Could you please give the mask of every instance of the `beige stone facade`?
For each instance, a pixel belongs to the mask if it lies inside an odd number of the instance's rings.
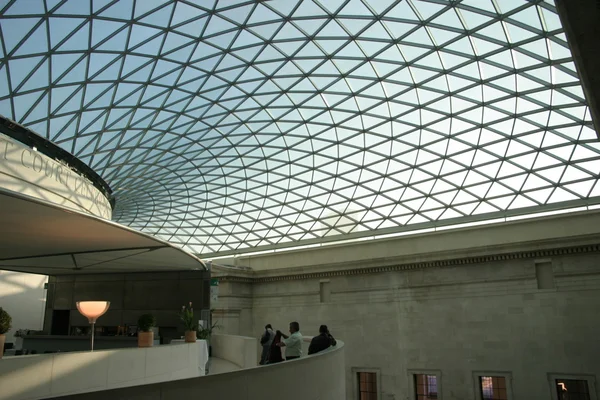
[[[275,328],[284,330],[292,319],[299,321],[304,335],[315,335],[320,324],[326,323],[333,334],[346,342],[346,390],[349,398],[356,399],[356,371],[366,370],[378,372],[380,400],[413,399],[412,372],[427,371],[440,377],[438,400],[477,399],[478,375],[505,375],[512,386],[512,399],[551,399],[554,381],[548,377],[584,376],[595,391],[595,379],[600,373],[600,343],[600,212],[575,214],[406,237],[235,259],[236,267],[213,267],[213,275],[220,278],[219,300],[211,305],[226,333],[258,336],[264,324],[271,323]]]

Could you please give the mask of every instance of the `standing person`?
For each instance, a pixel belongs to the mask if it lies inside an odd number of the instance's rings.
[[[330,347],[336,345],[336,341],[330,333],[326,325],[321,325],[319,329],[319,335],[314,337],[311,341],[308,352],[308,355],[314,354],[318,352],[322,351]]]
[[[269,350],[268,355],[267,364],[272,364],[284,361],[283,360],[281,348],[279,344],[281,340],[281,332],[278,330],[274,337],[273,341]]]
[[[274,339],[276,333],[272,329],[271,323],[265,326],[265,331],[262,336],[260,342],[262,346],[262,352],[261,356],[260,365],[265,365],[268,359],[268,354]]]
[[[279,343],[279,346],[286,347],[285,353],[286,357],[286,360],[291,360],[296,359],[300,357],[302,353],[302,336],[298,322],[290,322],[289,329],[290,335],[288,336],[282,333],[281,334],[284,339]]]

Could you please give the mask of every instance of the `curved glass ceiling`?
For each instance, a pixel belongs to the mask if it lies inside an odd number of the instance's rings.
[[[113,187],[116,197],[115,220],[203,254],[224,254],[505,216],[513,214],[597,203],[600,148],[558,16],[551,1],[496,0],[430,1],[402,0],[243,1],[57,0],[1,1],[0,112],[52,140],[87,163]]]

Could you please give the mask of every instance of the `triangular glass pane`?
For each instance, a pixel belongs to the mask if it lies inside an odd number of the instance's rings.
[[[176,6],[171,23],[172,27],[180,24],[184,24],[191,20],[194,20],[206,14],[205,11],[191,5],[186,4],[181,2],[177,2]]]
[[[60,51],[85,50],[88,48],[89,31],[89,23],[90,22],[86,23],[80,28],[59,47],[58,48]],[[51,35],[52,38],[52,32]]]
[[[173,28],[175,30],[181,33],[187,34],[193,37],[197,37],[201,31],[202,33],[208,21],[208,17],[202,17],[202,18],[191,21],[178,26]],[[177,3],[180,4],[182,3]]]
[[[165,6],[145,17],[140,20],[140,21],[154,26],[166,28],[168,26],[173,7],[173,4],[168,4],[170,5]],[[144,2],[136,1],[136,14],[138,14],[138,8],[140,3],[145,3],[152,4],[152,2]]]
[[[20,90],[20,91],[33,90],[37,89],[44,86],[49,80],[49,64],[47,58],[37,69],[26,82]]]
[[[110,21],[98,19],[94,19],[92,22],[92,36],[91,45],[96,46],[100,42],[107,38],[108,36],[112,35],[125,25],[124,23]],[[124,49],[124,45],[123,47],[120,49]]]
[[[33,30],[35,26],[40,20],[39,18],[21,18],[17,19],[3,19],[1,27],[7,54],[10,53],[21,40],[23,40],[28,33]]]
[[[10,75],[11,83],[13,89],[22,84],[28,76],[34,69],[42,59],[42,57],[30,57],[32,58],[18,59],[14,59],[9,62],[9,67],[11,71]]]
[[[103,11],[98,15],[104,17],[127,20],[131,18],[133,9],[134,0],[119,0],[111,5],[111,6]]]
[[[316,4],[311,1],[303,1],[293,14],[293,17],[297,18],[300,17],[308,17],[327,16],[326,12],[320,7]]]
[[[91,2],[75,0],[67,0],[63,5],[58,8],[59,9],[53,13],[57,15],[63,14],[68,15],[89,15],[91,10],[90,9],[90,4]]]
[[[48,50],[46,28],[46,23],[44,22],[32,33],[27,36],[25,43],[21,44],[15,53],[16,56],[47,52]]]

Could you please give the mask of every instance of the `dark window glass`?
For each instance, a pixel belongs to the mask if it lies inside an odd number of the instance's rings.
[[[433,375],[421,374],[414,374],[415,386],[415,400],[423,400],[438,399],[437,376]]]
[[[377,400],[377,384],[376,373],[366,372],[358,372],[357,374],[359,394],[359,400]]]
[[[586,380],[566,379],[557,379],[556,384],[557,396],[558,400],[590,400],[589,389],[588,384]]]
[[[481,396],[482,400],[508,400],[507,393],[506,381],[505,377],[491,376],[481,376],[480,379]]]

